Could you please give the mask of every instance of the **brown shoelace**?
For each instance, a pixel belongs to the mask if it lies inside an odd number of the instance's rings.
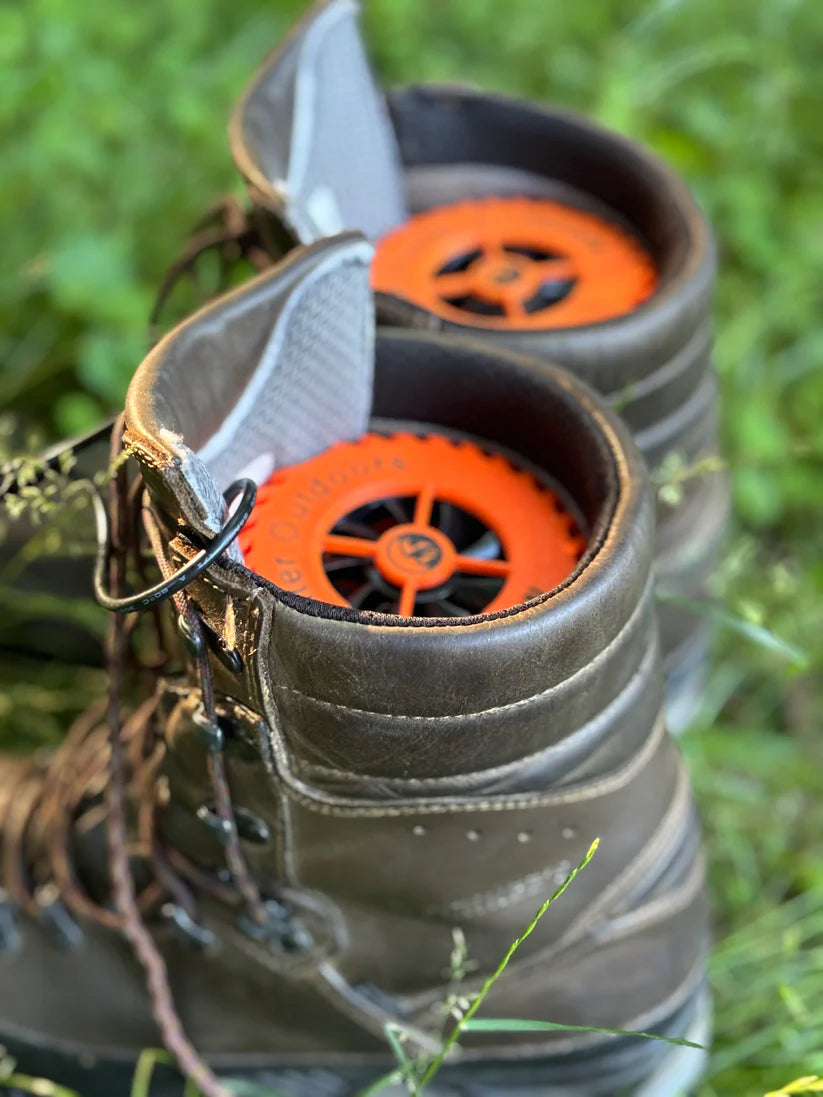
[[[158,717],[159,683],[165,657],[138,655],[145,646],[137,643],[139,619],[153,618],[157,651],[162,653],[160,616],[156,605],[139,616],[113,613],[106,653],[109,681],[108,697],[77,719],[49,761],[32,759],[0,817],[3,877],[7,903],[18,912],[51,926],[66,946],[83,940],[78,918],[121,933],[129,941],[144,970],[151,1006],[163,1043],[205,1097],[229,1097],[229,1092],[218,1080],[186,1036],[176,1010],[163,958],[146,922],[161,912],[202,946],[209,934],[199,926],[197,895],[204,892],[243,911],[253,925],[264,927],[272,920],[262,896],[247,867],[240,844],[222,747],[206,631],[185,589],[173,596],[180,628],[192,656],[201,698],[200,723],[210,730],[207,762],[215,812],[223,832],[226,867],[218,876],[192,865],[179,851],[165,846],[157,828],[159,801],[157,775],[166,750]],[[146,583],[145,534],[158,536],[143,505],[143,486],[139,478],[130,485],[121,455],[123,427],[122,418],[113,432],[113,466],[119,466],[111,484],[109,510],[108,583],[114,598],[125,593],[128,573]],[[74,869],[72,833],[99,820],[105,824],[110,903],[102,905],[87,894]],[[147,698],[125,716],[123,699],[127,682]],[[138,890],[132,868],[138,862],[146,879]]]
[[[154,338],[158,336],[161,317],[178,284],[185,280],[192,283],[201,303],[225,291],[231,285],[233,272],[244,262],[258,273],[272,266],[277,256],[285,253],[289,245],[282,237],[282,231],[263,209],[253,204],[246,209],[235,197],[225,197],[209,208],[196,224],[179,255],[164,272],[150,316],[150,330]],[[198,269],[201,262],[208,254],[216,257],[217,273],[210,288],[204,287]]]

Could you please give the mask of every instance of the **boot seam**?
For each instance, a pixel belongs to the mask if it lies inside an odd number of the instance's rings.
[[[466,797],[456,798],[442,798],[387,805],[383,802],[370,804],[331,794],[309,793],[304,783],[291,772],[282,773],[287,795],[294,801],[318,814],[376,818],[478,812],[494,812],[522,810],[582,802],[623,788],[642,771],[667,737],[664,716],[661,712],[647,740],[636,754],[626,765],[595,781],[567,791],[538,794],[511,794],[480,799]]]
[[[598,943],[607,943],[631,936],[645,929],[669,914],[683,908],[686,904],[683,900],[689,898],[702,886],[705,875],[705,859],[702,853],[698,853],[686,877],[677,885],[663,895],[652,898],[633,909],[619,915],[590,933],[590,938]]]
[[[610,711],[621,703],[648,670],[652,657],[658,653],[659,646],[656,640],[646,648],[637,667],[618,692],[590,719],[570,730],[560,739],[533,752],[510,761],[483,769],[435,777],[389,777],[338,769],[318,763],[307,763],[299,767],[300,776],[310,780],[314,776],[339,779],[350,784],[367,782],[371,784],[377,783],[389,790],[402,792],[406,789],[413,793],[415,789],[432,787],[468,778],[480,781],[486,781],[509,776],[521,768],[527,768],[539,762],[562,744],[579,735],[599,721],[605,720]]]
[[[496,888],[454,900],[442,906],[428,908],[426,914],[454,914],[469,918],[499,911],[539,891],[541,884],[556,877],[556,886],[560,885],[574,866],[564,858],[557,863]],[[616,890],[620,894],[653,869],[659,858],[660,847],[665,848],[670,842],[670,830],[677,826],[690,802],[687,779],[681,772],[672,800],[672,804],[651,840],[641,849],[622,875],[603,895]],[[587,909],[578,921],[589,921],[589,913],[600,907],[599,902]],[[578,927],[573,924],[567,934]]]
[[[673,833],[691,807],[690,782],[682,762],[679,758],[669,809],[657,826],[649,842],[640,850],[632,861],[612,883],[606,887],[599,897],[561,937],[560,943],[572,942],[579,934],[589,932],[598,918],[609,918],[608,912],[614,903],[619,910],[619,900],[638,884],[651,869],[671,840]]]
[[[506,986],[516,979],[518,987],[524,987],[543,980],[545,967],[573,963],[580,952],[592,947],[596,948],[637,935],[648,927],[650,919],[638,917],[635,923],[620,928],[612,934],[607,933],[602,937],[591,933],[570,942],[565,942],[563,938],[541,951],[510,964],[501,984]],[[686,910],[701,891],[704,878],[704,861],[702,855],[697,858],[688,876],[669,894],[664,915],[669,916]],[[414,995],[400,996],[401,1009],[424,1019],[428,1012],[437,1008],[442,998],[442,988],[438,987]],[[477,977],[460,985],[468,993],[482,985],[483,977]],[[650,905],[655,905],[655,914],[659,912],[658,900],[653,900]],[[702,970],[702,962],[695,963],[695,970]]]
[[[291,686],[273,683],[272,688],[276,693],[287,693],[306,700],[324,709],[342,712],[354,716],[372,716],[393,722],[432,722],[455,723],[468,722],[475,718],[514,710],[527,706],[548,696],[555,690],[574,682],[576,678],[585,673],[614,650],[645,612],[650,614],[654,611],[649,608],[655,581],[651,572],[638,598],[637,604],[619,630],[594,658],[573,672],[561,681],[542,691],[511,702],[465,713],[431,715],[386,713],[374,710],[360,708],[315,697]]]
[[[639,398],[650,396],[665,388],[682,373],[686,371],[691,362],[705,356],[707,370],[711,364],[710,358],[713,342],[713,324],[710,317],[706,317],[703,323],[697,327],[691,337],[655,370],[641,378],[618,389],[602,393],[604,400],[611,401],[618,399],[628,390],[630,394],[626,407]]]

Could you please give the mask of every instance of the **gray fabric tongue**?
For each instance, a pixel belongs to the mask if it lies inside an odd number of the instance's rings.
[[[197,454],[222,489],[238,476],[248,476],[260,484],[270,476],[274,468],[302,461],[341,439],[355,437],[365,430],[372,401],[374,320],[367,275],[372,249],[365,241],[350,240],[318,252],[316,262],[285,295],[271,301],[269,331],[252,370],[230,409]],[[242,313],[235,319],[240,331],[244,325]]]
[[[297,251],[271,271],[205,309],[163,339],[136,372],[127,396],[126,417],[130,443],[166,484],[186,515],[215,532],[223,524],[226,509],[221,493],[236,477],[247,476],[261,484],[276,467],[299,462],[343,439],[356,437],[366,430],[371,407],[374,352],[374,320],[368,273],[372,248],[361,236],[348,234]]]
[[[316,5],[298,26],[284,47],[276,52],[263,67],[241,103],[236,120],[248,163],[240,167],[248,174],[253,167],[254,182],[264,190],[275,191],[284,206],[284,214],[303,243],[347,229],[358,229],[374,240],[407,217],[400,153],[383,98],[374,80],[358,28],[358,5],[352,0],[333,0]]]

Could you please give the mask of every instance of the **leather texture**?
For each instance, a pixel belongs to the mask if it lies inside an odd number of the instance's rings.
[[[188,589],[192,603],[225,647],[237,649],[243,662],[235,673],[215,657],[214,672],[234,811],[256,821],[264,840],[246,844],[247,860],[262,891],[286,905],[311,938],[292,953],[251,938],[238,927],[235,912],[204,897],[200,917],[217,935],[216,948],[195,957],[158,926],[180,1013],[194,1042],[218,1068],[251,1074],[280,1068],[377,1071],[387,1066],[384,1023],[401,1022],[426,1047],[426,1033],[442,1023],[453,928],[462,928],[474,964],[460,991],[475,992],[536,911],[599,836],[602,848],[517,954],[488,1003],[493,1014],[605,1027],[667,1027],[693,1003],[703,978],[707,931],[702,856],[688,776],[663,723],[660,656],[652,600],[653,513],[643,465],[626,429],[587,386],[557,367],[453,337],[391,330],[376,337],[372,423],[380,429],[401,421],[479,438],[516,456],[562,487],[579,507],[590,543],[575,573],[556,590],[490,617],[415,620],[336,609],[273,586],[225,555]],[[156,545],[168,566],[184,560],[209,530],[198,482],[179,447],[199,448],[215,429],[208,393],[253,374],[263,331],[320,258],[352,245],[347,237],[315,246],[194,317],[160,344],[136,373],[127,400],[128,442],[145,473],[156,518],[168,536]],[[0,1033],[27,1062],[44,1046],[60,1050],[78,1071],[86,1054],[114,1070],[157,1041],[134,963],[120,939],[90,927],[83,946],[56,953],[40,926],[24,926],[23,945],[0,962]],[[203,819],[210,792],[195,682],[185,667],[163,684],[165,802],[163,838],[206,871],[221,867],[223,849]],[[653,1069],[664,1045],[629,1052],[599,1034],[559,1032],[469,1038],[456,1072],[477,1062],[504,1074],[532,1063],[543,1081],[571,1069],[573,1094],[612,1092],[592,1080],[614,1072],[632,1085]],[[20,769],[9,762],[0,771],[0,808],[20,789]],[[199,366],[200,399],[187,400],[193,370]]]

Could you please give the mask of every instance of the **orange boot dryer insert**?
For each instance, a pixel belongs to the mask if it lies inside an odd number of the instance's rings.
[[[277,471],[259,491],[257,503],[239,538],[247,567],[281,587],[327,603],[407,617],[458,617],[504,610],[556,587],[573,572],[586,544],[574,518],[553,491],[502,455],[489,451],[470,441],[431,434],[400,433],[391,435],[368,434],[356,442],[339,444],[305,462]]]
[[[595,215],[556,202],[521,198],[491,198],[457,203],[417,214],[378,242],[372,272],[372,285],[377,291],[398,296],[452,322],[490,328],[530,330],[580,326],[612,319],[631,311],[654,293],[657,278],[652,259],[640,244],[622,228]]]

